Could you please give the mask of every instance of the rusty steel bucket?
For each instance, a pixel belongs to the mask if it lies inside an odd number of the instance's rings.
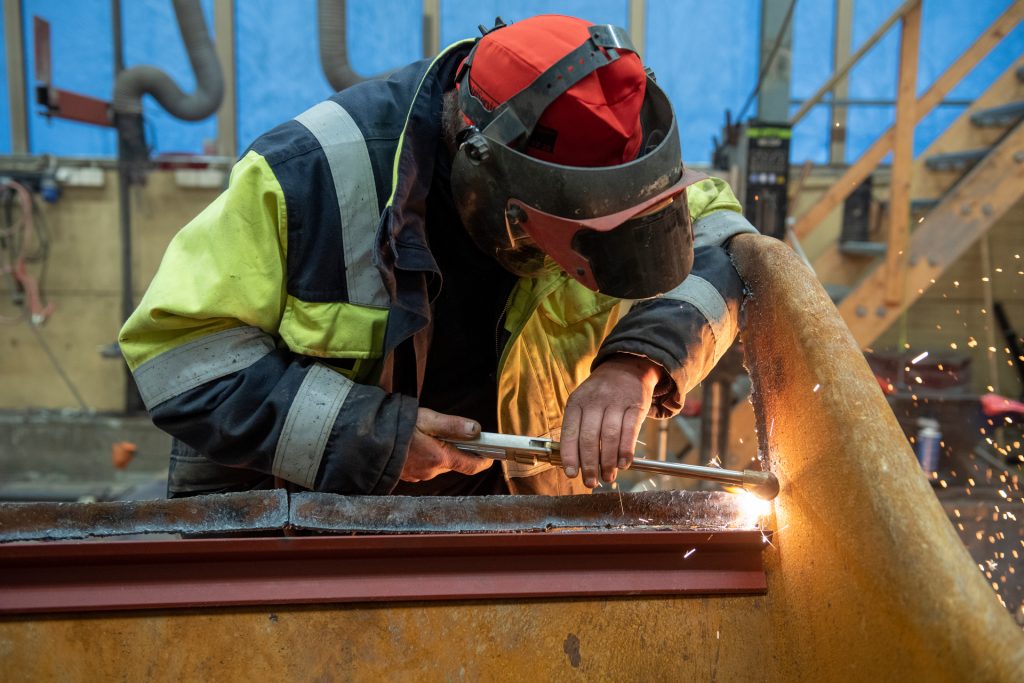
[[[765,551],[766,595],[518,599],[337,605],[278,606],[6,618],[0,622],[0,663],[5,679],[249,680],[269,674],[296,680],[466,680],[1007,681],[1024,681],[1024,637],[973,563],[932,492],[859,349],[818,281],[783,243],[761,236],[740,236],[731,245],[736,265],[748,286],[743,332],[761,450],[783,486],[767,525],[776,531]]]

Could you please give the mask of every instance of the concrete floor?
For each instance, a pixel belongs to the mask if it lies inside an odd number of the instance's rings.
[[[0,415],[0,500],[91,500],[144,499],[164,496],[170,437],[156,428],[147,417],[129,417],[61,411],[2,411]],[[136,457],[123,469],[114,468],[112,455],[113,443],[126,441],[136,444]]]

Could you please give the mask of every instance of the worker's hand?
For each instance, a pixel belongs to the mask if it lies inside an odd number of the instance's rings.
[[[643,357],[623,354],[611,358],[601,364],[570,396],[567,402],[560,438],[561,460],[567,476],[574,477],[581,470],[585,486],[595,488],[598,484],[598,471],[603,480],[610,483],[615,480],[617,468],[628,468],[632,462],[636,443],[642,423],[650,409],[653,392],[663,372],[660,366]]]
[[[476,474],[490,467],[493,460],[464,453],[453,446],[434,437],[462,439],[473,438],[479,435],[481,429],[478,423],[466,418],[443,414],[424,408],[418,408],[417,419],[406,460],[400,476],[401,480],[409,482],[425,481],[449,471],[454,471],[469,475]]]

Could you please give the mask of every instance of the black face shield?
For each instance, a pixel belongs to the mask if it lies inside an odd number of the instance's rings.
[[[526,277],[538,274],[547,255],[587,288],[622,298],[635,299],[655,296],[676,287],[689,273],[693,259],[693,238],[685,188],[707,176],[683,168],[676,120],[666,95],[649,76],[640,117],[644,136],[639,157],[621,165],[598,167],[563,166],[531,157],[518,150],[550,102],[589,73],[617,57],[617,50],[631,49],[621,28],[591,26],[591,39],[565,57],[570,62],[584,49],[592,62],[587,69],[577,68],[567,84],[556,74],[560,61],[512,99],[489,112],[469,93],[468,78],[472,54],[460,78],[460,107],[479,125],[462,130],[452,172],[452,188],[463,222],[478,246],[512,272]],[[546,83],[558,81],[557,94],[551,95]]]

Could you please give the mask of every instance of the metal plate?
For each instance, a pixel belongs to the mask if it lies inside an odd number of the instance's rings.
[[[90,503],[0,503],[0,543],[18,541],[80,539],[91,537],[161,533],[210,534],[233,534],[284,529],[288,520],[288,497],[284,490],[221,494],[181,499]]]
[[[290,524],[297,529],[331,532],[385,533],[532,532],[559,529],[612,529],[666,527],[679,530],[751,528],[750,518],[743,510],[736,496],[725,492],[676,490],[641,493],[615,493],[571,496],[513,496],[459,497],[344,496],[319,493],[300,493],[291,495]]]

